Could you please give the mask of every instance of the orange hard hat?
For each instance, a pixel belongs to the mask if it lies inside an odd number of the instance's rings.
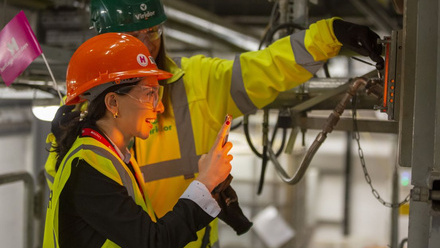
[[[101,92],[110,86],[133,81],[128,79],[152,76],[156,76],[158,80],[170,78],[172,74],[158,69],[156,64],[147,47],[139,40],[131,35],[119,33],[105,33],[94,37],[83,43],[74,53],[68,65],[66,78],[67,94],[66,104],[69,105],[77,104],[86,100],[85,96],[88,91],[99,86]]]

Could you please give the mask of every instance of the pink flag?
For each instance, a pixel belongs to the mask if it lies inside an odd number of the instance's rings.
[[[41,48],[35,36],[23,11],[20,11],[0,32],[0,74],[7,86],[9,86],[42,52]]]

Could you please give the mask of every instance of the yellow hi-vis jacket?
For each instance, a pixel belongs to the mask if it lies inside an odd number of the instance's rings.
[[[147,183],[147,190],[156,214],[160,217],[172,209],[181,195],[194,178],[198,171],[198,158],[208,152],[215,140],[227,113],[231,114],[235,117],[251,113],[269,104],[278,96],[279,92],[286,91],[307,81],[322,67],[326,60],[337,55],[342,44],[336,40],[332,27],[333,19],[319,21],[305,30],[279,40],[263,50],[239,54],[233,61],[216,58],[207,58],[201,55],[178,59],[174,62],[169,58],[164,69],[175,75],[166,82],[163,100],[166,110],[158,119],[147,140],[135,139],[135,155]],[[198,232],[198,240],[190,243],[185,247],[218,247],[217,226],[216,220],[208,228],[210,232],[203,229]]]
[[[74,143],[69,151],[64,158],[56,174],[51,188],[49,201],[47,210],[43,246],[45,248],[59,248],[59,224],[58,219],[60,195],[65,185],[71,174],[72,162],[75,158],[83,159],[101,173],[119,184],[124,186],[137,205],[141,206],[144,211],[148,213],[151,219],[156,223],[156,218],[149,198],[140,191],[136,179],[140,182],[143,182],[142,175],[137,164],[133,158],[130,161],[134,169],[136,178],[132,174],[126,165],[115,152],[93,138],[89,137],[79,137]],[[102,247],[108,248],[119,247],[108,238]],[[146,192],[145,186],[142,192]]]

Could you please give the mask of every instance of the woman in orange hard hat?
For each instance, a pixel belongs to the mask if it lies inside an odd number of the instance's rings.
[[[265,49],[238,54],[233,61],[199,55],[189,57],[171,58],[166,52],[163,24],[167,19],[161,0],[90,0],[90,20],[98,33],[123,32],[135,36],[149,48],[160,69],[171,72],[174,76],[159,83],[165,87],[163,99],[165,111],[154,123],[148,140],[135,139],[133,153],[145,178],[147,191],[152,200],[153,207],[157,216],[161,217],[171,210],[186,188],[198,175],[197,158],[210,150],[227,113],[235,117],[251,113],[268,105],[282,92],[297,86],[309,80],[326,61],[338,54],[341,46],[349,47],[383,65],[383,60],[380,55],[382,46],[376,43],[378,36],[367,27],[353,24],[334,18],[317,21],[304,30],[280,39]],[[239,234],[247,232],[252,224],[248,221],[236,201],[231,204],[220,203],[223,214],[218,216]],[[206,229],[198,231],[198,240],[189,244],[186,248],[219,247],[217,218]],[[49,158],[46,168],[50,187],[53,163]],[[165,146],[168,152],[161,152]]]
[[[58,145],[53,148],[57,155],[56,172],[51,191],[47,212],[43,247],[182,247],[197,238],[196,232],[210,223],[220,213],[220,208],[210,193],[230,173],[232,156],[228,154],[232,147],[232,143],[222,145],[229,122],[223,125],[216,141],[209,153],[201,158],[198,163],[200,174],[196,181],[190,184],[173,209],[159,220],[155,215],[145,189],[144,176],[127,148],[134,136],[143,139],[148,138],[157,114],[163,112],[163,105],[161,101],[163,87],[158,84],[158,80],[169,78],[171,74],[158,69],[146,46],[139,40],[127,34],[107,33],[92,38],[79,47],[72,57],[67,70],[67,95],[66,106],[61,107],[60,113],[69,113],[72,118],[59,132],[57,138]],[[77,104],[88,100],[87,111],[69,111]]]

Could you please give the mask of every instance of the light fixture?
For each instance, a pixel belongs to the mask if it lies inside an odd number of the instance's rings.
[[[201,38],[195,36],[178,30],[171,28],[168,27],[166,32],[167,36],[171,37],[172,38],[188,44],[193,44],[197,46],[205,49],[209,49],[212,45],[211,44],[208,40]]]
[[[32,112],[35,117],[40,120],[45,121],[52,121],[57,111],[60,106],[58,105],[53,105],[51,106],[33,106],[32,108]]]
[[[60,106],[59,99],[35,99],[34,101],[33,99],[32,111],[33,115],[38,119],[42,121],[52,121],[56,113]]]
[[[212,21],[201,18],[192,14],[187,13],[176,8],[170,7],[169,5],[164,7],[165,11],[168,17],[182,23],[184,23],[204,31],[205,32],[213,34],[218,37],[236,46],[248,51],[254,51],[258,50],[259,44],[259,40],[253,37],[244,34],[223,25],[221,25]]]

